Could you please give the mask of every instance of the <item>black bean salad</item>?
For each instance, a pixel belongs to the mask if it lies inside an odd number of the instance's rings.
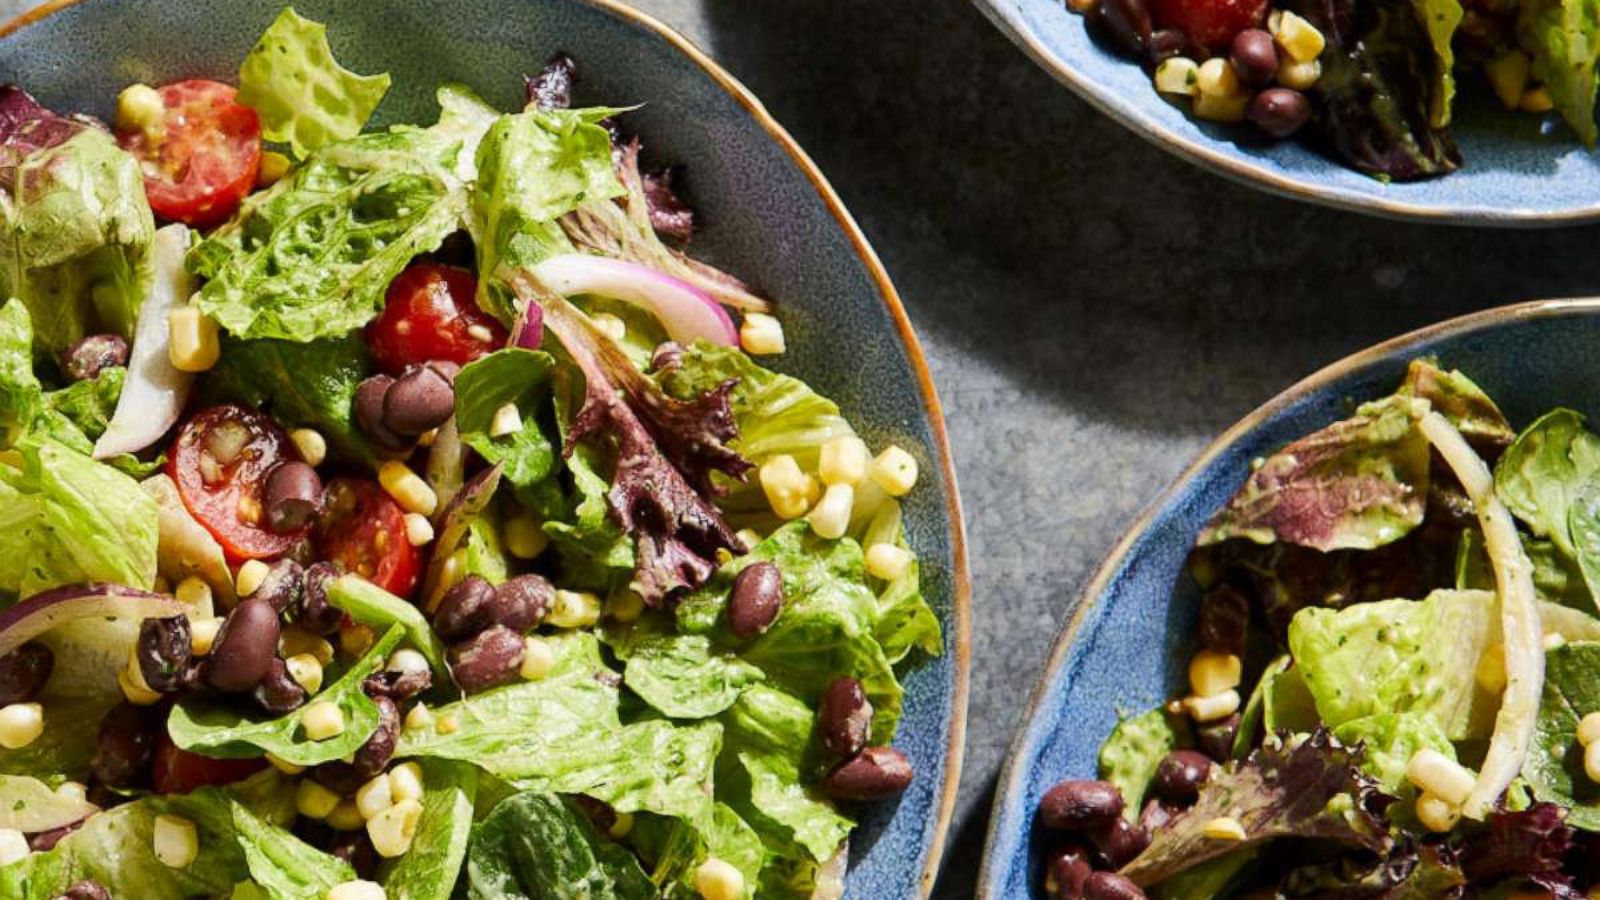
[[[1405,181],[1439,176],[1456,170],[1464,162],[1449,129],[1459,77],[1471,88],[1482,80],[1506,109],[1539,115],[1555,110],[1584,144],[1592,148],[1597,138],[1595,103],[1600,45],[1600,19],[1586,0],[1411,0],[1401,3],[1348,0],[1066,0],[1070,6],[1087,15],[1113,45],[1150,68],[1155,89],[1175,102],[1187,101],[1195,117],[1214,122],[1251,122],[1268,141],[1299,135],[1355,169],[1379,178]]]
[[[1164,706],[1124,717],[1100,747],[1098,778],[1065,780],[1045,793],[1035,815],[1045,853],[1041,881],[1052,900],[1119,898],[1580,898],[1600,896],[1600,534],[1600,439],[1574,410],[1556,408],[1516,431],[1486,392],[1461,373],[1416,359],[1397,391],[1254,462],[1239,492],[1204,526],[1189,562],[1199,601],[1185,693]]]
[[[776,309],[735,278],[685,254],[696,220],[668,170],[643,170],[625,109],[572,107],[576,64],[562,55],[526,81],[526,107],[503,113],[461,85],[440,86],[437,123],[365,130],[390,77],[352,73],[335,63],[322,26],[285,9],[244,60],[236,86],[200,78],[123,90],[113,126],[51,110],[17,86],[0,87],[0,687],[0,897],[13,900],[216,898],[350,900],[541,897],[838,898],[850,836],[862,806],[898,796],[916,776],[894,741],[903,693],[896,669],[943,648],[940,623],[923,597],[899,504],[918,482],[918,456],[890,441],[871,449],[828,398],[756,361],[786,351]]]

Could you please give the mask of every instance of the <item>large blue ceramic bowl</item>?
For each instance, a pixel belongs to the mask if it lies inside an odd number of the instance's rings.
[[[1245,481],[1251,460],[1348,414],[1350,402],[1378,398],[1397,388],[1411,359],[1428,356],[1468,374],[1496,400],[1516,428],[1558,404],[1600,415],[1600,299],[1525,303],[1472,314],[1388,341],[1321,370],[1250,414],[1215,441],[1141,517],[1110,554],[1076,604],[1037,685],[998,786],[978,895],[983,900],[1042,897],[1041,866],[1033,828],[1034,811],[1045,790],[1066,777],[1094,777],[1098,748],[1122,714],[1142,712],[1176,695],[1183,685],[1200,592],[1185,572],[1186,557],[1202,525]]]
[[[1389,217],[1475,225],[1553,225],[1600,219],[1600,157],[1582,146],[1553,113],[1543,118],[1505,112],[1493,98],[1481,76],[1464,78],[1452,126],[1466,160],[1465,168],[1441,179],[1388,185],[1349,169],[1341,163],[1293,141],[1264,143],[1253,140],[1252,129],[1202,122],[1156,93],[1143,69],[1089,38],[1082,16],[1070,11],[1062,0],[975,0],[977,6],[1043,67],[1100,110],[1157,145],[1217,173],[1284,196]]]
[[[780,303],[791,350],[776,364],[836,399],[873,444],[894,440],[919,452],[923,476],[906,505],[908,531],[922,562],[926,591],[946,627],[945,654],[918,664],[906,675],[905,715],[897,742],[918,770],[915,784],[897,803],[873,808],[851,843],[850,897],[906,899],[929,892],[954,802],[963,746],[968,657],[968,581],[959,502],[939,405],[916,339],[893,287],[871,248],[820,172],[751,94],[681,36],[612,0],[349,0],[295,0],[302,13],[330,23],[330,38],[339,59],[359,71],[389,71],[394,85],[377,114],[380,122],[431,122],[438,112],[432,95],[440,81],[464,82],[504,109],[521,105],[523,72],[535,71],[559,48],[579,60],[581,102],[644,106],[626,117],[654,160],[686,164],[688,193],[706,225],[695,252],[746,278]],[[117,91],[131,81],[160,82],[193,75],[233,80],[240,62],[285,0],[57,0],[0,30],[0,80],[22,84],[50,106],[110,116]]]

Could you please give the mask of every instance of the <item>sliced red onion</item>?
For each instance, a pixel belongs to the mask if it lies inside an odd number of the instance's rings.
[[[154,443],[178,420],[195,376],[178,370],[170,363],[168,314],[174,307],[187,303],[193,284],[183,262],[190,243],[189,228],[178,223],[156,230],[152,251],[154,276],[150,290],[139,311],[126,377],[112,420],[95,445],[93,455],[101,460],[125,453],[134,453]]]
[[[686,344],[702,339],[723,346],[738,346],[738,330],[724,308],[707,293],[687,282],[638,263],[587,254],[578,253],[552,257],[529,270],[537,280],[554,292],[565,296],[592,294],[623,301],[648,311],[662,323],[671,339]]]
[[[513,329],[511,345],[522,349],[536,350],[541,346],[543,333],[543,309],[537,303],[530,303],[518,317]]]
[[[35,595],[0,612],[0,657],[8,654],[28,641],[69,622],[87,618],[166,618],[184,613],[184,607],[172,597],[110,583],[90,583],[56,588]]]

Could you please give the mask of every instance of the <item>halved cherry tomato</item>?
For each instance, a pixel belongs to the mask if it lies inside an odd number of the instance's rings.
[[[1261,27],[1265,20],[1268,4],[1267,0],[1154,0],[1152,10],[1156,27],[1178,29],[1187,34],[1191,41],[1213,53],[1225,54],[1237,34],[1245,29]]]
[[[232,784],[266,767],[266,761],[260,758],[230,759],[215,759],[177,748],[163,728],[154,756],[152,778],[154,792],[161,794],[177,794],[188,793],[202,786]]]
[[[374,481],[339,477],[330,483],[326,492],[326,508],[321,531],[320,555],[367,579],[390,593],[404,598],[416,587],[420,566],[420,552],[407,540],[403,509]]]
[[[140,161],[148,201],[157,216],[197,227],[213,226],[229,218],[256,183],[262,153],[259,118],[254,110],[236,102],[236,88],[219,82],[195,78],[157,88],[166,109],[160,131],[149,135],[143,130],[118,132],[118,143]]]
[[[366,327],[365,336],[379,369],[396,376],[408,365],[445,359],[462,366],[505,345],[508,333],[497,320],[481,311],[474,299],[478,283],[469,271],[422,260],[409,265],[388,287],[384,312]]]
[[[310,524],[297,531],[279,534],[263,527],[261,499],[267,475],[280,461],[299,458],[290,440],[268,415],[237,405],[222,405],[200,411],[182,427],[169,452],[168,472],[189,512],[218,540],[231,561],[282,556],[310,531]]]

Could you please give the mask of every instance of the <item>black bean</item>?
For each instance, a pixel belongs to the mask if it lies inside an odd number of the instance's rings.
[[[354,401],[355,418],[362,431],[382,450],[393,452],[407,451],[411,448],[413,441],[390,430],[383,422],[385,396],[394,379],[390,376],[379,374],[367,378],[358,385]]]
[[[583,795],[569,795],[569,799],[580,809],[597,829],[602,832],[610,832],[616,825],[618,821],[618,815],[615,809],[606,802]]]
[[[281,630],[277,612],[271,603],[261,598],[245,598],[226,618],[218,633],[206,666],[206,681],[212,687],[223,692],[244,692],[254,689],[267,674],[276,656]]]
[[[1213,762],[1209,757],[1197,751],[1180,749],[1170,753],[1158,764],[1153,780],[1153,787],[1160,798],[1177,806],[1191,806],[1198,797],[1200,787],[1209,779]]]
[[[36,642],[28,642],[0,658],[0,706],[32,701],[42,692],[53,670],[53,653],[47,646]]]
[[[190,622],[185,615],[166,618],[146,618],[141,624],[136,645],[136,655],[141,675],[147,687],[158,693],[168,693],[177,689],[192,658],[192,644]]]
[[[519,632],[524,632],[538,625],[544,618],[552,606],[555,593],[553,585],[542,576],[535,574],[526,574],[509,579],[495,588],[491,607],[493,624],[498,624]]]
[[[1133,882],[1124,876],[1111,872],[1094,872],[1085,880],[1083,894],[1084,900],[1144,900],[1146,894]]]
[[[1202,648],[1215,652],[1243,656],[1250,615],[1250,606],[1248,598],[1238,590],[1228,585],[1221,585],[1207,593],[1202,602],[1199,614],[1198,631],[1199,643]]]
[[[1257,27],[1240,31],[1234,38],[1231,47],[1230,59],[1240,80],[1253,87],[1261,87],[1270,83],[1275,77],[1279,62],[1274,37],[1268,32]]]
[[[163,717],[156,707],[137,706],[124,702],[108,710],[101,722],[91,767],[94,777],[103,785],[114,788],[139,787],[147,781],[158,735],[163,725]]]
[[[1179,29],[1165,28],[1153,31],[1145,49],[1146,60],[1151,65],[1155,65],[1165,60],[1182,54],[1188,46],[1189,40],[1185,32]]]
[[[900,794],[909,786],[915,774],[908,759],[902,752],[892,747],[868,747],[854,757],[834,767],[822,781],[823,791],[831,798],[844,801],[876,801]]]
[[[330,790],[341,795],[352,795],[368,780],[358,774],[353,764],[341,761],[334,761],[317,765],[311,773],[314,780]]]
[[[270,661],[264,675],[252,691],[252,698],[264,712],[279,717],[298,708],[307,701],[306,690],[291,677],[283,660],[275,656]]]
[[[572,58],[564,53],[556,53],[537,76],[525,77],[526,101],[541,110],[565,109],[571,106],[573,89],[576,79],[576,65]]]
[[[379,724],[373,733],[355,754],[353,761],[356,773],[365,778],[370,778],[383,770],[393,756],[400,731],[401,719],[396,703],[387,697],[380,696],[372,698],[380,713]]]
[[[477,575],[468,575],[449,589],[440,601],[434,620],[435,630],[444,641],[457,641],[471,637],[494,624],[492,604],[495,598],[495,589],[487,580]]]
[[[1311,106],[1304,94],[1288,88],[1274,87],[1261,92],[1253,98],[1247,110],[1247,116],[1263,131],[1275,138],[1287,138],[1304,126],[1311,116]]]
[[[454,393],[450,380],[431,366],[419,365],[410,367],[388,387],[383,400],[382,424],[390,431],[398,435],[416,436],[442,425],[454,412]]]
[[[342,573],[340,567],[333,562],[317,562],[305,570],[304,585],[296,621],[300,627],[319,634],[329,634],[338,629],[344,618],[344,612],[327,599],[327,585]]]
[[[1141,55],[1152,34],[1152,22],[1150,12],[1145,0],[1102,0],[1098,7],[1101,21],[1115,41],[1130,54]]]
[[[1225,762],[1231,758],[1236,736],[1242,720],[1239,713],[1234,713],[1225,719],[1199,726],[1196,730],[1196,744],[1204,754],[1219,762]]]
[[[457,683],[466,693],[473,693],[512,681],[518,677],[524,651],[523,636],[501,626],[493,626],[451,647],[449,653],[451,668]]]
[[[1150,844],[1150,834],[1143,827],[1129,822],[1119,815],[1107,825],[1089,832],[1106,868],[1119,869],[1141,853]]]
[[[74,883],[63,893],[53,900],[112,900],[109,891],[94,881],[86,880]]]
[[[126,366],[129,356],[129,345],[123,337],[115,334],[96,334],[87,336],[67,347],[62,356],[62,371],[68,380],[75,382],[95,379],[105,368]]]
[[[280,616],[293,617],[295,608],[302,601],[305,579],[305,571],[299,563],[290,559],[278,559],[268,565],[268,572],[258,587],[248,595],[248,599],[259,599],[269,603]]]
[[[385,670],[369,676],[363,681],[363,691],[372,698],[385,697],[396,701],[408,699],[428,689],[431,685],[431,674],[428,670],[406,671]]]
[[[727,605],[727,612],[730,630],[737,637],[747,639],[764,632],[780,614],[784,597],[781,571],[772,561],[760,561],[747,566],[736,576]]]
[[[1158,830],[1165,827],[1175,818],[1179,811],[1157,799],[1152,798],[1146,804],[1139,817],[1138,825],[1152,835]]]
[[[303,462],[291,460],[276,465],[268,475],[262,492],[262,502],[265,524],[268,530],[280,534],[297,531],[308,525],[320,514],[323,490],[322,482],[315,469]]]
[[[849,758],[860,752],[869,740],[873,710],[860,681],[852,677],[840,677],[832,680],[825,688],[820,700],[818,716],[818,731],[821,742],[826,749],[839,756]]]
[[[454,381],[462,368],[456,363],[448,360],[434,360],[424,364],[453,386]]]
[[[53,848],[61,839],[75,831],[83,825],[86,819],[79,820],[50,830],[28,834],[27,840],[30,850],[37,852],[47,851]]]
[[[1104,826],[1111,821],[1119,818],[1124,808],[1124,800],[1119,790],[1109,782],[1094,780],[1067,780],[1054,785],[1041,799],[1038,814],[1039,822],[1043,827],[1054,830],[1081,831]]]
[[[365,828],[351,831],[336,832],[329,847],[329,854],[345,861],[352,867],[359,878],[370,879],[375,873],[381,860],[370,840]]]
[[[1045,888],[1049,900],[1081,900],[1084,883],[1092,872],[1091,855],[1089,849],[1079,844],[1073,843],[1057,849],[1047,857],[1045,869]]]

